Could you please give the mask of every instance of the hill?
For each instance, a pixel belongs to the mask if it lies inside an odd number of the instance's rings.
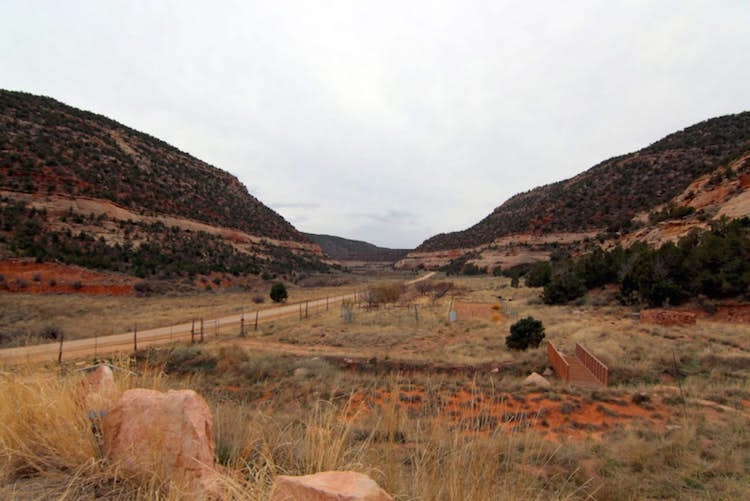
[[[680,193],[693,181],[749,151],[750,147],[750,111],[704,121],[668,136],[636,152],[609,159],[570,179],[539,187],[512,197],[477,224],[463,231],[439,234],[423,242],[415,251],[427,252],[475,247],[512,234],[543,234],[592,231],[596,233],[611,231],[628,231],[633,227],[635,215],[667,202]]]
[[[410,250],[404,249],[392,249],[380,247],[374,245],[363,241],[353,240],[335,236],[303,233],[305,237],[318,244],[326,255],[331,258],[340,261],[390,262],[395,262],[401,259],[407,255]]]
[[[394,266],[401,269],[423,268],[472,273],[517,267],[547,260],[556,252],[577,254],[597,246],[605,248],[642,242],[654,246],[667,241],[676,241],[694,228],[708,229],[711,221],[725,217],[738,219],[750,213],[750,111],[704,121],[668,136],[637,152],[609,159],[570,179],[539,187],[512,197],[480,222],[464,231],[436,235],[427,240]]]
[[[211,272],[254,273],[270,270],[283,273],[293,269],[326,269],[319,247],[308,240],[278,214],[250,195],[236,177],[189,155],[155,138],[127,127],[103,116],[71,107],[50,98],[0,89],[0,256],[27,256],[145,276]]]

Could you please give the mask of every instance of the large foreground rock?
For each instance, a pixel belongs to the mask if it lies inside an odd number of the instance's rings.
[[[392,497],[379,487],[377,483],[368,476],[360,473],[345,471],[329,471],[310,475],[300,476],[277,476],[274,482],[269,501],[392,501]]]
[[[216,475],[215,468],[215,444],[212,417],[209,407],[202,397],[192,390],[170,391],[166,393],[145,389],[133,389],[124,392],[117,403],[104,418],[102,424],[104,450],[110,460],[119,465],[123,474],[148,478],[157,475],[160,480],[173,482],[182,488],[194,492],[215,492]]]

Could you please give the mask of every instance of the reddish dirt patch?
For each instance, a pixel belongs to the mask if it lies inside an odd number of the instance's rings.
[[[121,296],[133,294],[133,286],[137,280],[131,277],[110,273],[97,272],[76,266],[66,265],[55,263],[37,263],[32,259],[9,259],[0,261],[0,273],[3,279],[0,283],[0,291],[15,293],[30,293],[34,294],[47,293],[73,293],[93,295],[106,295]]]
[[[498,321],[502,319],[502,307],[496,303],[475,303],[456,301],[453,306],[453,310],[456,311],[458,320],[463,320],[471,318],[477,318]]]
[[[403,407],[409,412],[423,413],[456,429],[470,433],[486,433],[501,427],[509,431],[531,429],[541,432],[547,439],[555,441],[567,436],[575,439],[601,438],[603,434],[620,426],[627,426],[637,421],[645,422],[652,429],[661,430],[665,428],[669,413],[659,399],[634,404],[628,395],[616,396],[592,394],[588,396],[534,392],[526,394],[502,393],[487,395],[479,391],[461,390],[440,393],[426,392],[422,387],[393,391],[376,390],[354,394],[349,404],[351,417],[370,412],[377,407],[393,405]]]
[[[708,317],[710,319],[716,321],[721,321],[733,323],[750,323],[750,304],[724,304],[718,306],[716,312]]]
[[[694,312],[659,309],[640,310],[640,323],[649,323],[661,325],[690,325],[696,323],[696,315]]]

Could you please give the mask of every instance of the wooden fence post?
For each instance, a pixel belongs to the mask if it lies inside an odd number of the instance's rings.
[[[255,323],[254,330],[257,331],[258,329],[258,324],[259,312],[260,311],[256,310]]]
[[[191,336],[191,344],[194,344],[195,342],[194,338],[195,334],[195,319],[192,319]]]
[[[308,318],[308,309],[309,301],[306,301],[305,304],[305,318]]]
[[[419,324],[419,320],[418,307],[415,303],[414,307],[415,317],[415,322],[418,327]]]
[[[329,307],[329,299],[327,295],[326,300],[326,311],[328,311]]]
[[[134,324],[133,338],[134,346],[134,352],[137,352],[137,324]]]
[[[243,313],[240,320],[240,335],[241,337],[245,337],[244,324],[244,313]]]
[[[61,364],[62,361],[63,347],[64,333],[60,332],[60,339],[58,357],[58,364]]]
[[[204,322],[202,318],[200,320],[200,342],[203,343],[204,341]]]

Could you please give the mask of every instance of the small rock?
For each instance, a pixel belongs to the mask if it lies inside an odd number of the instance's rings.
[[[499,372],[499,368],[495,367],[496,368],[491,369],[489,372],[493,374],[495,374]]]
[[[304,378],[308,376],[310,372],[307,368],[301,367],[297,368],[293,372],[294,377],[300,378]]]
[[[548,367],[543,371],[542,375],[545,377],[550,377],[554,375],[554,372],[552,368]]]
[[[274,481],[270,496],[270,501],[302,501],[306,500],[317,501],[393,501],[392,497],[379,487],[377,483],[368,476],[363,474],[349,471],[329,471],[310,475],[298,476],[292,476],[278,475]]]
[[[535,372],[533,372],[521,383],[525,386],[536,386],[545,389],[551,388],[551,384],[546,378]]]

